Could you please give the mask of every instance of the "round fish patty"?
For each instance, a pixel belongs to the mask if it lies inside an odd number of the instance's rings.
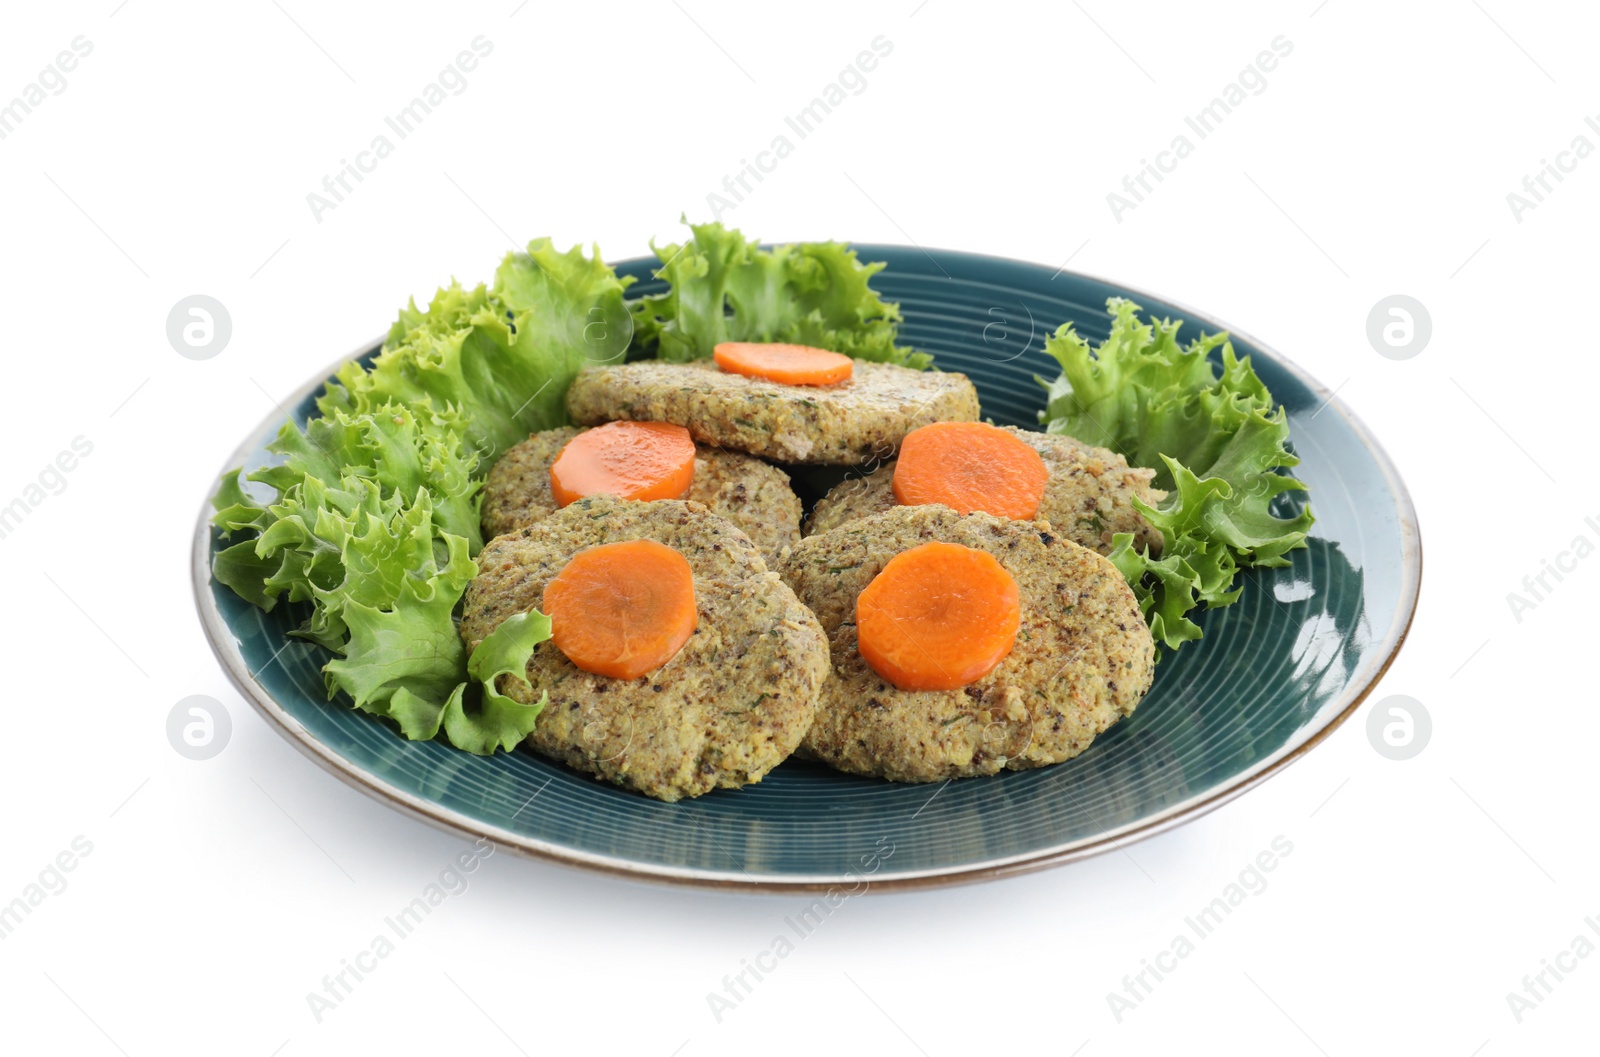
[[[1096,736],[1134,709],[1152,683],[1156,650],[1132,590],[1107,558],[1056,535],[1046,523],[1005,520],[985,514],[960,515],[945,506],[896,507],[800,542],[781,566],[784,579],[817,616],[831,644],[832,670],[801,752],[843,771],[907,782],[928,782],[1059,763],[1084,751]],[[902,691],[877,675],[858,652],[855,621],[856,597],[893,556],[932,539],[988,551],[1012,574],[1020,588],[1021,622],[1013,650],[994,670],[965,688],[949,691]]]
[[[907,432],[935,421],[976,421],[980,409],[977,392],[965,375],[856,360],[850,380],[826,387],[791,386],[722,371],[711,362],[671,363],[651,361],[583,369],[567,392],[569,416],[582,426],[620,419],[665,421],[685,426],[698,442],[792,463],[855,465],[892,456]]]
[[[1154,470],[1130,467],[1123,456],[1107,449],[1088,446],[1072,437],[1010,427],[1003,427],[1039,452],[1050,474],[1035,519],[1049,522],[1053,530],[1073,542],[1103,554],[1109,554],[1115,533],[1132,532],[1136,545],[1158,555],[1163,545],[1163,536],[1135,509],[1130,500],[1135,497],[1154,507],[1167,493],[1152,486]],[[817,502],[804,528],[807,536],[829,531],[854,520],[894,508],[897,504],[892,488],[896,461],[891,461],[866,476],[844,480]]]
[[[754,542],[768,561],[778,560],[800,537],[801,502],[790,487],[788,475],[777,468],[742,453],[697,447],[693,483],[683,499],[700,503],[734,523]],[[565,427],[532,434],[528,439],[507,450],[490,471],[485,484],[482,519],[486,540],[536,523],[560,509],[550,489],[550,467],[564,446],[585,428]]]
[[[534,690],[503,677],[499,689],[516,700],[530,704],[545,690],[550,697],[526,743],[537,753],[665,802],[756,782],[793,752],[812,722],[819,692],[828,671],[828,645],[816,620],[764,561],[746,535],[701,504],[674,500],[640,502],[597,496],[582,499],[530,526],[492,540],[477,557],[479,573],[466,592],[461,634],[470,651],[509,616],[538,608],[545,587],[579,550],[605,543],[648,537],[681,552],[694,574],[698,625],[683,648],[659,669],[635,680],[618,680],[583,672],[548,641],[536,648],[525,670]]]

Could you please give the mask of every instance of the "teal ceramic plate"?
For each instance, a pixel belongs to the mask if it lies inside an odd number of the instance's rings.
[[[1035,427],[1044,393],[1033,377],[1057,373],[1042,349],[1044,337],[1067,319],[1095,342],[1106,337],[1106,297],[1128,295],[1154,314],[1185,318],[1185,341],[1198,329],[1227,329],[1289,412],[1295,449],[1318,517],[1309,546],[1286,568],[1245,573],[1239,603],[1203,616],[1204,637],[1159,664],[1153,689],[1136,711],[1075,759],[1054,767],[934,785],[900,785],[839,774],[813,764],[788,760],[758,785],[671,805],[616,789],[522,751],[482,759],[433,743],[409,743],[377,719],[324,699],[321,650],[287,635],[302,613],[262,613],[209,579],[214,534],[203,517],[195,538],[194,575],[202,621],[224,668],[247,698],[289,740],[335,775],[394,806],[451,831],[543,857],[643,878],[723,886],[780,889],[849,886],[901,887],[989,878],[1082,858],[1158,832],[1211,810],[1286,766],[1351,714],[1391,662],[1406,635],[1420,589],[1421,549],[1415,515],[1404,485],[1375,439],[1330,391],[1275,352],[1237,330],[1176,303],[1093,278],[1034,264],[961,253],[884,245],[860,245],[861,259],[888,262],[874,286],[904,310],[903,341],[933,352],[940,367],[969,374],[981,394],[984,413],[998,423]],[[280,421],[268,420],[252,433],[227,466],[259,466]],[[631,294],[658,292],[650,259],[619,264],[618,272],[640,278]],[[318,377],[289,402],[298,421],[312,412]]]

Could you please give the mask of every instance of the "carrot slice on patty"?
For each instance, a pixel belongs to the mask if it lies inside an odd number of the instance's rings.
[[[999,517],[1031,521],[1037,513],[1050,473],[1039,453],[1015,435],[998,427],[978,422],[942,422],[917,428],[906,435],[900,448],[892,482],[893,494],[900,505],[943,504],[963,514],[979,511]]]
[[[756,377],[783,384],[803,386],[828,386],[851,378],[853,364],[850,357],[822,349],[797,344],[725,342],[714,346],[713,358],[719,368],[727,372]]]
[[[627,499],[646,500],[681,498],[693,482],[696,447],[688,430],[682,426],[659,422],[616,421],[582,432],[566,444],[550,467],[552,495],[562,507],[588,495],[607,494]]]
[[[1020,623],[1020,595],[1015,578],[988,552],[944,542],[928,542],[894,556],[860,594],[855,605],[859,653],[876,673],[901,690],[951,690],[966,686],[992,671],[1012,650]]]
[[[653,540],[638,539],[593,547],[576,553],[543,591],[541,610],[550,618],[552,643],[577,667],[589,673],[619,679],[632,679],[656,670],[676,655],[697,628],[697,610],[691,566],[680,552]]]

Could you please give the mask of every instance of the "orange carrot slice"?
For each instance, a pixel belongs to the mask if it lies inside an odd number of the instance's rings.
[[[1006,518],[1028,520],[1035,518],[1050,472],[1037,451],[1010,432],[985,423],[943,422],[920,427],[904,436],[891,484],[897,502],[903,505],[943,504],[963,514],[979,511]]]
[[[575,554],[543,591],[541,610],[550,618],[552,643],[575,665],[586,672],[617,679],[633,679],[659,668],[679,652],[697,627],[697,609],[691,568],[683,554],[654,540],[639,539],[592,547]]]
[[[564,446],[550,468],[551,489],[556,502],[563,507],[586,495],[607,494],[627,499],[646,500],[681,498],[692,485],[696,448],[687,428],[663,422],[615,421],[580,433]]]
[[[849,356],[821,349],[797,344],[725,342],[714,346],[713,357],[718,367],[727,372],[756,377],[783,384],[803,386],[828,386],[851,378],[853,362]]]
[[[894,556],[858,596],[856,614],[859,652],[876,673],[902,690],[953,690],[967,685],[989,673],[1011,652],[1020,624],[1019,588],[1014,578],[987,552],[944,542],[928,542]]]

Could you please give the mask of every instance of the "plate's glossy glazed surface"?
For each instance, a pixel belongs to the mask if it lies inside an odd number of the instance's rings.
[[[194,552],[197,601],[213,648],[243,693],[284,735],[345,781],[436,824],[530,853],[656,879],[765,888],[927,884],[994,876],[1098,853],[1198,815],[1254,784],[1311,746],[1354,709],[1399,649],[1415,607],[1421,572],[1420,539],[1405,487],[1373,438],[1325,388],[1235,329],[1233,339],[1290,414],[1293,443],[1318,516],[1309,548],[1294,553],[1292,567],[1245,573],[1241,601],[1200,618],[1206,637],[1160,663],[1153,689],[1140,708],[1073,761],[1049,768],[926,787],[855,778],[791,759],[754,787],[667,805],[613,788],[524,752],[479,758],[437,744],[407,742],[381,721],[324,698],[321,649],[287,636],[303,614],[282,609],[266,615],[209,580],[214,535],[202,517]],[[1107,296],[1130,296],[1149,312],[1188,320],[1183,336],[1230,327],[1150,295],[1035,264],[913,247],[858,245],[862,259],[889,263],[873,282],[885,298],[902,304],[902,342],[933,352],[940,367],[967,373],[979,388],[985,415],[1000,424],[1036,426],[1044,395],[1034,376],[1058,373],[1042,349],[1044,337],[1068,319],[1093,342],[1105,338]],[[280,423],[268,420],[251,435],[229,465],[259,466]],[[650,258],[620,263],[618,272],[639,277],[629,295],[657,292]],[[316,378],[293,401],[293,413],[303,422],[323,381]]]

